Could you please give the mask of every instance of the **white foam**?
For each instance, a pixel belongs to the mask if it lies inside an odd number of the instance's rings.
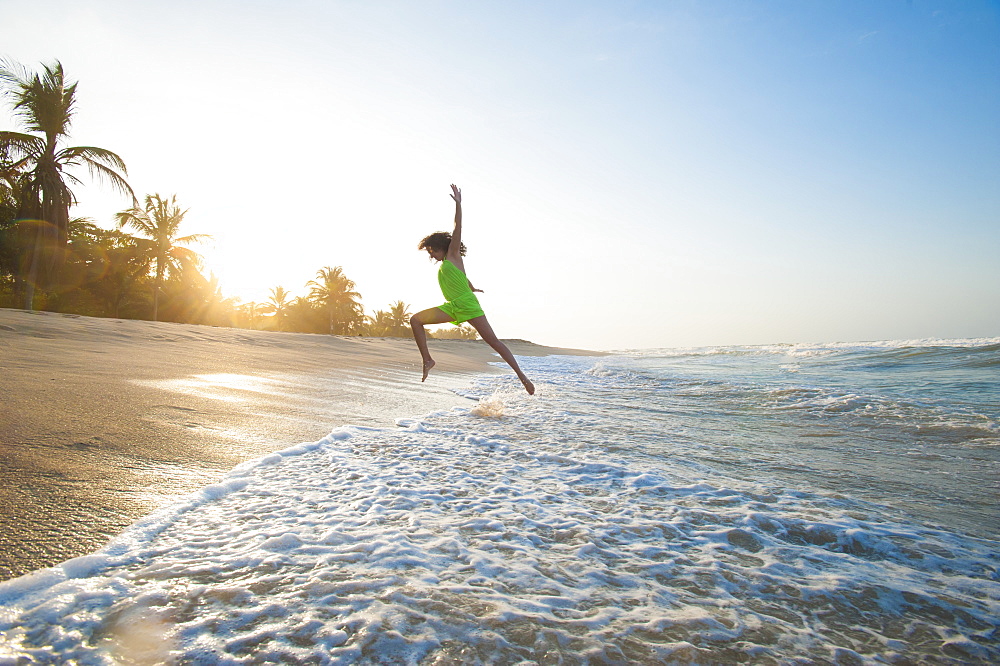
[[[222,481],[140,522],[100,552],[0,586],[0,663],[38,662],[118,663],[126,653],[185,663],[258,663],[317,659],[320,663],[584,661],[628,663],[807,659],[812,661],[987,660],[998,655],[989,633],[1000,613],[997,544],[887,519],[874,507],[792,488],[766,487],[752,479],[734,480],[666,457],[654,460],[630,454],[619,422],[596,413],[581,413],[568,396],[580,374],[566,374],[566,360],[521,361],[545,391],[531,398],[520,392],[503,393],[503,418],[482,418],[463,408],[399,422],[396,429],[343,428],[318,442],[297,445],[235,469]],[[488,398],[510,380],[484,379],[473,391]],[[622,439],[615,453],[599,441],[612,436]]]
[[[504,415],[504,406],[505,406],[503,394],[498,392],[488,396],[480,398],[478,404],[469,411],[473,415],[485,418],[502,418]]]

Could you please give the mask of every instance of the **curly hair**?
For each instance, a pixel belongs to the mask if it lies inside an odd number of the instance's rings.
[[[418,249],[422,250],[427,248],[443,250],[446,254],[449,248],[452,238],[451,234],[447,232],[436,232],[427,236],[420,241],[418,245]],[[463,241],[460,248],[460,255],[465,256],[467,252],[467,247]]]

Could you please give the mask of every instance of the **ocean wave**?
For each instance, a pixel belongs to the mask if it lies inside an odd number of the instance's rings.
[[[587,371],[590,378],[615,382],[617,389],[630,382],[657,390],[657,398],[643,404],[684,413],[700,401],[708,412],[736,416],[747,411],[758,415],[770,412],[800,419],[787,425],[804,424],[802,418],[816,418],[839,428],[846,437],[870,438],[873,427],[879,435],[895,441],[987,446],[1000,445],[1000,391],[987,373],[1000,362],[1000,338],[981,338],[962,340],[911,340],[825,345],[779,345],[745,348],[707,348],[695,350],[658,350],[604,358]]]
[[[874,355],[885,354],[887,358],[913,356],[925,354],[946,354],[950,352],[992,354],[1000,353],[1000,338],[996,337],[943,339],[936,338],[856,342],[810,343],[787,343],[763,345],[633,349],[615,351],[619,355],[640,358],[647,357],[671,359],[722,356],[742,357],[757,356],[786,356],[794,358],[819,358],[838,355]]]
[[[745,395],[756,392],[761,405],[778,411],[796,412],[824,419],[837,418],[846,419],[843,428],[850,429],[878,427],[883,433],[890,429],[908,441],[931,441],[948,444],[1000,445],[1000,424],[991,416],[970,411],[955,411],[949,407],[885,397],[813,387],[781,387],[740,391]]]
[[[460,661],[491,663],[516,661],[643,662],[801,658],[829,660],[846,650],[862,659],[988,659],[999,655],[987,638],[1000,596],[995,560],[982,546],[939,532],[848,517],[844,506],[804,492],[749,493],[706,482],[682,483],[661,471],[563,453],[536,440],[513,447],[499,423],[459,411],[394,430],[346,429],[322,443],[246,467],[154,531],[135,529],[100,554],[63,565],[64,578],[32,589],[3,586],[5,658],[106,663],[144,644],[147,654],[188,662],[285,661],[317,660],[321,663]],[[929,633],[942,637],[930,646],[913,637]],[[505,442],[502,451],[483,442]]]
[[[351,427],[239,467],[222,481],[132,527],[99,553],[0,586],[0,662],[108,664],[128,659],[185,663],[518,663],[881,662],[994,663],[1000,660],[994,621],[1000,614],[1000,542],[903,518],[900,513],[843,492],[822,492],[806,454],[778,443],[775,464],[803,469],[809,483],[795,485],[755,464],[768,453],[760,443],[772,416],[792,414],[826,422],[863,417],[865,426],[902,420],[892,413],[925,406],[823,387],[754,385],[723,376],[678,378],[652,368],[619,372],[615,360],[546,357],[521,362],[539,390],[529,399],[512,375],[483,375],[464,393],[478,404],[399,421],[396,429]],[[708,452],[695,460],[684,442]],[[747,430],[747,440],[733,440],[732,430]],[[720,467],[721,456],[732,455],[737,464]]]

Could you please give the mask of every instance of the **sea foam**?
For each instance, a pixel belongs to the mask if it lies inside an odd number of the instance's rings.
[[[478,405],[401,421],[396,429],[349,427],[239,467],[219,483],[136,524],[99,553],[0,586],[0,664],[24,661],[114,664],[125,658],[170,659],[180,663],[497,663],[542,662],[639,663],[772,661],[989,663],[1000,657],[996,640],[1000,587],[998,543],[903,519],[870,502],[724,471],[705,458],[695,462],[663,452],[692,434],[669,429],[677,416],[649,402],[656,378],[639,378],[628,395],[629,373],[587,374],[593,359],[521,359],[540,389],[535,397],[524,396],[513,377],[484,377],[470,391]],[[475,414],[480,404],[501,396],[502,417]],[[701,446],[712,444],[712,430],[703,429]]]

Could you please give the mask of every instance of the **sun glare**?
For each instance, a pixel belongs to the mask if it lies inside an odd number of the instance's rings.
[[[272,288],[283,284],[282,275],[272,267],[268,267],[267,262],[256,261],[227,246],[216,244],[212,247],[201,248],[205,277],[216,278],[224,297],[236,297],[243,303],[252,302],[267,302]]]

